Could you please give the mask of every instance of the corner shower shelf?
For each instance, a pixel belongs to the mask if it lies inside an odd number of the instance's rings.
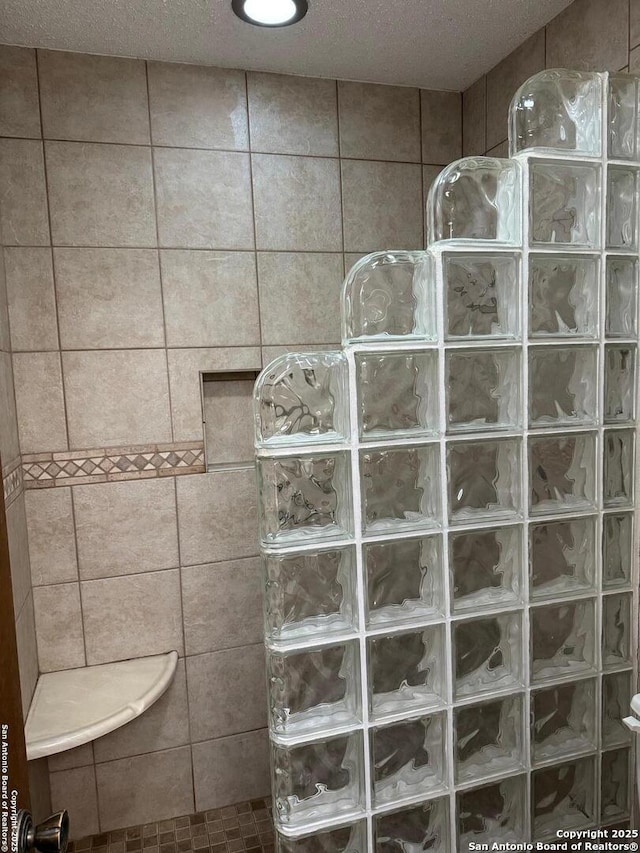
[[[39,678],[26,722],[25,731],[28,760],[38,759],[80,746],[117,729],[137,718],[160,698],[169,686],[174,676],[178,659],[176,650],[164,654],[43,674]]]

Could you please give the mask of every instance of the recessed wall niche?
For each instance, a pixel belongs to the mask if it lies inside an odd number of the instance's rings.
[[[254,465],[252,400],[254,383],[260,369],[255,369],[206,372],[200,372],[200,378],[206,470],[210,471],[232,467]]]

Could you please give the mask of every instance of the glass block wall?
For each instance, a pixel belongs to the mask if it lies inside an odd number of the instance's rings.
[[[386,251],[365,256],[348,273],[343,292],[343,346],[340,351],[290,354],[270,363],[257,380],[255,401],[274,808],[280,853],[468,850],[470,842],[550,839],[560,829],[618,825],[630,817],[633,765],[631,738],[623,723],[636,682],[635,412],[638,311],[639,80],[633,77],[559,70],[540,73],[518,90],[510,111],[510,159],[465,158],[443,170],[428,200],[429,245],[426,251]]]

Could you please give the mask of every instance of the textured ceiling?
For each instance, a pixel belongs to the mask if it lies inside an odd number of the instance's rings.
[[[230,9],[230,0],[1,0],[0,5],[0,42],[82,52],[147,58],[259,70],[455,90],[464,89],[569,4],[569,0],[310,0],[307,18],[291,28],[272,30],[251,27],[237,19]]]

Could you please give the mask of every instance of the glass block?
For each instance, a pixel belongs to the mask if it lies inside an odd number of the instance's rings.
[[[530,347],[529,352],[529,425],[542,427],[556,425],[590,424],[595,422],[597,406],[597,348],[586,346],[566,347]]]
[[[517,526],[495,529],[483,529],[449,535],[449,556],[452,608],[454,613],[476,611],[482,607],[516,603],[520,600],[522,555],[521,530]]]
[[[603,585],[605,589],[628,585],[631,581],[633,541],[633,515],[629,513],[606,514],[603,519]]]
[[[367,625],[371,627],[400,624],[421,619],[432,619],[441,615],[444,610],[444,572],[442,564],[442,551],[440,538],[432,536],[418,539],[401,539],[363,545],[363,558],[366,574],[367,612]]]
[[[469,157],[457,161],[444,168],[431,186],[427,203],[428,227],[428,244],[443,240],[490,240],[512,245],[520,243],[520,173],[519,164],[512,160],[484,157]]]
[[[277,853],[367,853],[367,846],[366,825],[364,821],[360,821],[354,824],[296,838],[288,838],[277,833]]]
[[[531,255],[529,263],[529,333],[532,338],[551,338],[576,336],[594,338],[599,335],[598,318],[598,261],[593,258],[585,258],[566,255]]]
[[[625,422],[633,420],[635,408],[635,372],[636,346],[608,345],[605,348],[605,407],[604,418],[606,423]]]
[[[532,599],[541,599],[591,589],[595,584],[597,519],[590,517],[532,524],[529,533],[529,552],[530,594]]]
[[[361,439],[367,440],[398,438],[438,433],[438,357],[436,351],[417,353],[371,353],[356,355],[356,364],[358,389],[359,431]]]
[[[603,675],[602,682],[602,745],[606,748],[630,743],[632,738],[631,732],[622,721],[630,714],[633,672],[619,672]]]
[[[429,851],[429,853],[448,853],[451,849],[449,842],[449,809],[448,798],[443,797],[408,808],[380,815],[375,818],[375,853],[409,853],[409,851]]]
[[[273,361],[262,371],[256,383],[254,395],[256,442],[263,445],[316,443],[323,440],[330,441],[342,440],[349,435],[348,408],[348,381],[346,356],[341,352],[321,352],[317,353],[289,353]]]
[[[360,675],[358,647],[356,641],[336,645],[285,653],[267,651],[267,672],[269,695],[270,720],[273,731],[281,735],[294,736],[321,731],[340,725],[348,725],[358,721],[360,717],[360,694],[359,683]]]
[[[609,166],[607,178],[607,211],[606,236],[607,248],[615,248],[633,249],[637,247],[637,209],[636,205],[637,189],[637,172],[631,169]]]
[[[457,811],[458,849],[459,853],[481,849],[478,845],[487,844],[491,850],[491,844],[501,845],[525,841],[526,789],[525,777],[519,776],[457,794]]]
[[[560,765],[537,770],[532,773],[532,804],[534,836],[539,837],[547,834],[553,834],[554,838],[559,830],[575,829],[591,825],[595,818],[595,763],[592,756]]]
[[[536,691],[532,695],[532,710],[531,739],[532,755],[535,762],[542,762],[556,757],[564,756],[595,749],[597,745],[596,727],[597,689],[597,681],[589,679],[567,683]]]
[[[519,613],[508,613],[487,617],[483,617],[455,623],[452,628],[453,655],[455,676],[455,698],[478,695],[521,684],[522,676],[522,640],[521,617]]]
[[[300,827],[304,829],[311,821],[350,815],[363,809],[364,798],[362,733],[356,732],[351,734],[291,747],[284,747],[272,743],[272,785],[275,818],[279,823],[292,829]]]
[[[295,457],[261,458],[257,460],[260,500],[262,540],[268,543],[287,543],[317,541],[342,537],[349,534],[352,529],[350,485],[350,462],[347,454],[339,452],[330,454],[317,454]]]
[[[446,371],[448,430],[454,432],[477,431],[483,429],[517,428],[521,420],[521,409],[519,389],[521,384],[520,361],[519,352],[501,348],[477,350],[454,350],[446,352]]]
[[[363,521],[366,533],[381,533],[399,530],[434,527],[440,518],[439,497],[439,449],[437,445],[424,445],[413,447],[361,452],[360,459],[362,490]]]
[[[597,247],[600,241],[599,226],[599,189],[600,177],[599,168],[593,165],[535,161],[530,164],[530,224],[531,242],[541,244],[562,244],[589,247]]]
[[[265,581],[265,630],[267,638],[281,642],[298,641],[317,634],[324,636],[357,628],[355,565],[355,553],[353,547],[311,551],[288,555],[263,555],[263,566]]]
[[[453,340],[469,338],[516,338],[519,334],[519,259],[514,255],[492,255],[478,253],[474,254],[448,254],[444,256],[445,313],[445,337]]]
[[[448,483],[449,489],[449,516],[452,521],[465,521],[473,519],[499,519],[517,516],[520,509],[520,445],[518,440],[509,439],[474,441],[450,443],[447,448]]]
[[[605,327],[606,335],[611,338],[620,337],[633,337],[636,333],[636,320],[637,308],[636,295],[638,280],[638,261],[634,258],[628,258],[608,257],[606,264],[606,314]]]
[[[446,760],[445,755],[446,733],[446,714],[437,714],[432,716],[373,729],[370,734],[372,763],[373,801],[375,806],[396,803],[417,796],[427,795],[443,787],[446,780]]]
[[[635,434],[633,430],[625,429],[621,430],[605,430],[604,435],[603,472],[603,498],[605,507],[628,506],[632,504],[635,472],[634,455]]]
[[[530,511],[533,516],[547,513],[569,512],[585,508],[595,508],[595,472],[596,462],[594,433],[580,433],[563,436],[529,438]]]
[[[595,666],[596,627],[594,602],[590,599],[535,608],[531,610],[531,643],[530,647],[531,661],[531,680],[535,683],[551,679],[592,671]]]
[[[629,749],[620,749],[615,751],[603,753],[602,758],[601,781],[601,821],[623,818],[630,814],[632,787],[630,776],[631,764],[631,753]]]
[[[468,782],[477,781],[494,774],[511,772],[524,766],[523,743],[523,696],[515,695],[500,700],[462,707],[454,710],[454,735],[456,766],[454,775],[458,784]]]
[[[343,342],[364,339],[404,339],[411,336],[420,339],[433,339],[435,335],[434,283],[430,257],[425,252],[392,251],[370,253],[359,260],[349,271],[343,287],[342,312]]]
[[[530,78],[518,89],[511,103],[509,135],[511,155],[525,149],[540,148],[556,151],[570,151],[597,157],[601,152],[601,81],[597,74],[560,69],[543,71]]]
[[[603,668],[609,670],[628,665],[632,663],[631,646],[632,624],[632,594],[612,594],[604,597],[602,603],[602,660]]]
[[[608,146],[608,154],[611,159],[636,160],[636,134],[638,101],[637,82],[636,78],[625,74],[616,75],[610,74],[608,78],[608,105],[609,109]]]
[[[444,631],[443,626],[434,626],[422,630],[385,636],[371,637],[367,640],[370,694],[370,708],[375,718],[399,712],[407,713],[413,710],[429,709],[442,704],[446,688]]]

